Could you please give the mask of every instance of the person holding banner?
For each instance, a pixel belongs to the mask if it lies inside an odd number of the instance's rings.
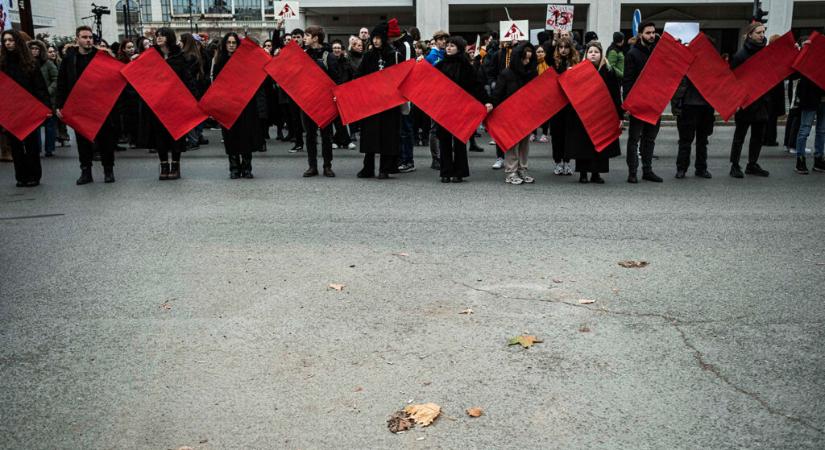
[[[83,25],[76,28],[76,47],[68,49],[61,63],[58,74],[56,106],[56,113],[59,118],[63,118],[61,111],[75,85],[98,51],[94,46],[92,29],[88,26]],[[104,172],[104,182],[111,183],[115,181],[113,170],[114,162],[114,153],[117,142],[117,129],[114,122],[118,113],[112,113],[104,122],[96,137],[95,142],[91,142],[75,131],[77,145],[81,171],[81,176],[76,180],[76,185],[83,185],[93,182],[92,173],[92,163],[95,151],[99,152]]]
[[[465,49],[467,45],[466,41],[460,36],[453,36],[447,39],[444,58],[434,66],[436,68],[464,90],[485,105],[488,113],[493,109],[478,75],[477,70],[470,61]],[[437,135],[439,140],[440,158],[440,174],[442,183],[461,183],[464,178],[469,176],[469,165],[467,153],[467,145],[455,137],[448,131],[442,127],[437,125]]]
[[[48,92],[45,80],[25,41],[18,31],[11,30],[2,31],[2,47],[0,47],[0,70],[38,100],[51,109]],[[4,129],[3,133],[7,138],[12,153],[17,187],[33,187],[38,185],[41,177],[39,126],[22,140],[17,139],[14,135]]]
[[[566,140],[569,123],[575,115],[572,105],[568,104],[550,119],[550,125],[552,149],[552,154],[555,165],[554,170],[555,175],[571,176],[573,172],[573,169],[570,163],[570,158],[564,153],[567,147]],[[560,75],[581,61],[581,57],[576,48],[573,41],[567,37],[562,37],[557,40],[552,61],[553,69]]]
[[[695,138],[696,144],[695,169],[696,177],[708,179],[712,177],[707,168],[707,159],[708,139],[713,131],[715,119],[715,111],[689,79],[684,77],[671,102],[671,110],[676,119],[678,135],[679,135],[676,165],[677,171],[675,176],[678,180],[685,178],[687,170],[690,164],[691,147]]]
[[[758,161],[768,120],[770,104],[770,93],[766,93],[750,105],[736,112],[735,117],[735,127],[730,156],[731,167],[730,176],[736,178],[744,178],[739,162],[742,149],[749,127],[751,132],[749,143],[749,149],[748,162],[744,173],[757,176],[768,177],[770,173],[759,166]],[[743,47],[731,58],[730,66],[732,70],[741,65],[758,52],[766,47],[767,41],[765,34],[766,27],[761,23],[755,22],[748,25],[745,30]]]
[[[305,29],[303,39],[305,51],[336,84],[340,84],[340,71],[338,65],[338,61],[331,48],[324,44],[325,32],[321,26],[310,26]],[[301,115],[303,128],[306,132],[306,145],[309,168],[303,173],[303,177],[313,177],[319,174],[317,167],[317,134],[319,127],[309,116],[302,112]],[[324,177],[335,177],[335,173],[331,170],[332,158],[332,123],[320,129],[322,143],[323,173]]]

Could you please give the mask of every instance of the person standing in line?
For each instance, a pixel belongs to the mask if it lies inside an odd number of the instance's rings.
[[[427,62],[434,66],[443,59],[446,54],[445,52],[446,42],[450,35],[445,31],[439,30],[434,33],[432,40],[434,44],[425,58]],[[436,134],[437,124],[430,118],[430,126],[429,143],[432,160],[430,168],[436,170],[440,170],[440,160],[438,144],[439,142]]]
[[[76,181],[76,185],[84,185],[93,182],[92,171],[92,163],[95,150],[100,154],[102,165],[104,169],[104,183],[111,183],[115,181],[113,170],[114,162],[114,153],[117,142],[117,131],[114,122],[117,112],[112,110],[104,122],[93,143],[76,132],[75,133],[80,163],[81,175]],[[56,116],[62,119],[62,109],[76,83],[99,50],[93,46],[93,36],[91,28],[87,26],[81,26],[76,29],[76,40],[77,46],[68,50],[61,63],[58,73],[56,108]]]
[[[691,148],[695,139],[696,143],[696,151],[694,168],[696,177],[708,179],[712,177],[707,167],[708,138],[712,134],[715,120],[715,113],[713,108],[704,98],[689,79],[684,76],[671,102],[671,111],[676,117],[678,136],[678,151],[676,163],[676,178],[681,179],[685,178],[687,170],[690,165]]]
[[[588,183],[605,184],[604,180],[600,174],[609,172],[609,159],[620,155],[621,151],[618,138],[600,152],[597,151],[581,120],[575,110],[571,109],[568,114],[566,121],[565,140],[565,157],[576,160],[576,171],[580,173],[579,183]],[[586,59],[595,66],[609,93],[615,113],[616,127],[620,127],[622,112],[619,79],[608,62],[600,42],[593,40],[584,46]],[[590,173],[590,178],[588,181],[588,173]]]
[[[555,165],[554,170],[555,175],[571,176],[574,171],[565,150],[567,146],[565,142],[568,130],[568,122],[575,112],[569,103],[550,119],[550,125],[552,148],[552,154]],[[570,39],[562,36],[557,42],[552,61],[553,69],[560,75],[570,69],[581,61],[580,55]]]
[[[499,105],[525,85],[531,80],[537,76],[536,61],[533,47],[528,41],[517,45],[511,53],[508,67],[501,71],[496,82],[492,97],[494,105]],[[504,165],[505,173],[505,183],[515,185],[534,183],[534,178],[528,174],[529,135],[524,137],[520,142],[506,152]]]
[[[287,125],[288,129],[288,135],[285,139],[289,141],[293,141],[295,145],[287,151],[290,153],[296,153],[304,150],[304,142],[303,113],[298,105],[284,91],[284,94],[288,99],[287,115],[288,121]],[[304,30],[297,28],[290,33],[291,38],[287,40],[285,35],[285,44],[291,41],[304,48]]]
[[[12,30],[4,30],[2,34],[2,47],[0,47],[0,70],[24,89],[45,105],[50,106],[49,95],[45,80],[25,41],[19,32]],[[33,187],[38,185],[42,174],[40,162],[39,127],[22,140],[18,139],[6,130],[2,131],[11,149],[15,171],[16,187]]]
[[[27,42],[33,58],[36,62],[44,78],[49,95],[50,106],[53,110],[56,102],[56,96],[58,72],[58,68],[47,55],[47,48],[44,42],[37,40]],[[46,121],[43,126],[44,132],[44,153],[45,157],[53,157],[55,149],[57,133],[56,118],[52,115]],[[38,130],[38,140],[40,138]]]
[[[477,73],[477,69],[471,63],[465,49],[467,45],[466,41],[460,36],[454,36],[447,39],[444,58],[434,67],[469,94],[485,105],[488,113],[493,109]],[[440,160],[440,174],[442,183],[459,183],[469,176],[469,165],[467,153],[467,145],[438,124],[437,136],[439,140]]]
[[[628,183],[638,184],[637,172],[639,163],[639,155],[641,154],[642,169],[643,173],[642,179],[653,182],[660,182],[664,180],[653,172],[652,164],[655,141],[661,125],[661,119],[654,126],[631,115],[629,122],[629,128],[627,142],[627,149]],[[625,100],[635,85],[655,46],[657,39],[655,23],[647,22],[639,26],[638,42],[628,51],[625,60],[625,67],[623,81],[623,93]]]
[[[745,169],[745,174],[765,177],[769,177],[769,172],[761,168],[758,163],[758,159],[761,152],[765,130],[768,120],[770,104],[770,91],[759,98],[746,108],[740,109],[735,113],[735,129],[731,147],[730,160],[731,165],[730,176],[734,178],[745,178],[740,166],[740,157],[749,128],[751,132],[749,143],[748,162]],[[730,65],[732,70],[741,65],[765,47],[766,43],[765,33],[766,27],[757,21],[748,25],[745,30],[743,47],[731,58]]]
[[[785,104],[785,79],[770,90],[768,96],[770,100],[770,105],[768,111],[768,120],[763,138],[763,146],[770,147],[774,147],[779,146],[778,139],[778,119],[786,115]],[[772,44],[782,36],[775,34],[768,39],[768,45]]]
[[[414,156],[413,151],[414,147],[413,118],[411,111],[411,102],[406,102],[400,106],[401,117],[400,138],[400,156],[395,172],[407,173],[415,171]],[[398,55],[399,63],[414,58],[415,53],[414,48],[414,38],[408,33],[400,29],[397,19],[393,18],[388,23],[388,38]]]
[[[624,75],[625,60],[624,45],[625,37],[623,33],[614,31],[612,43],[607,50],[607,56],[608,62],[614,73],[621,81]]]
[[[549,41],[536,46],[537,66],[537,74],[540,76],[551,67],[552,46]],[[541,143],[547,143],[549,134],[550,120],[541,125],[530,137],[531,142],[535,141],[536,136],[539,136],[537,140]]]
[[[808,174],[806,159],[806,143],[816,120],[814,151],[814,163],[812,169],[816,172],[825,172],[825,91],[805,76],[801,75],[797,88],[799,100],[800,121],[796,144],[796,166],[795,171],[800,174]],[[806,40],[803,45],[811,44]]]
[[[329,46],[324,44],[325,32],[321,26],[310,26],[305,29],[303,40],[306,53],[336,84],[340,84],[340,72],[337,59]],[[319,127],[309,116],[302,112],[301,117],[303,128],[306,132],[306,145],[309,168],[303,173],[303,177],[313,177],[319,174],[317,166],[317,144]],[[328,177],[336,177],[332,169],[332,123],[320,129],[323,164],[323,176]]]
[[[257,149],[262,145],[263,137],[259,126],[256,93],[241,112],[231,128],[221,127],[224,146],[229,162],[230,179],[244,178],[249,179],[253,178],[251,162],[253,149]],[[222,39],[220,47],[213,64],[212,80],[215,81],[240,45],[240,38],[235,32],[229,32]]]
[[[368,117],[361,120],[360,152],[364,153],[363,168],[357,173],[357,178],[375,178],[375,155],[380,154],[378,174],[378,179],[389,179],[392,171],[397,168],[396,160],[400,153],[400,145],[399,132],[401,124],[401,114],[398,106]],[[389,28],[387,22],[382,22],[374,28],[371,34],[372,45],[364,55],[356,76],[360,77],[381,71],[394,65],[400,57],[388,41],[388,34]]]

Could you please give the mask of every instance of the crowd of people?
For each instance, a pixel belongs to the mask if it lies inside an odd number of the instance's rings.
[[[274,58],[290,41],[299,45],[337,85],[412,59],[429,63],[490,111],[547,69],[561,74],[580,63],[593,64],[610,94],[617,123],[626,118],[628,135],[625,151],[629,183],[638,183],[639,162],[643,181],[663,182],[653,170],[655,144],[661,122],[653,125],[622,111],[622,102],[634,88],[661,35],[653,23],[640,24],[638,36],[628,39],[617,31],[606,47],[593,32],[586,33],[581,43],[574,32],[539,33],[539,43],[499,41],[496,32],[483,36],[477,46],[441,30],[424,40],[417,29],[401,30],[395,18],[342,40],[328,42],[322,26],[287,31],[279,21],[270,38],[262,42],[230,32],[213,40],[207,34],[177,33],[166,27],[147,37],[111,44],[96,39],[90,27],[77,27],[75,42],[58,48],[17,31],[3,30],[0,51],[0,69],[54,112],[41,127],[22,140],[3,130],[3,161],[13,160],[18,187],[38,186],[41,176],[41,157],[53,157],[57,148],[70,141],[61,111],[78,80],[97,52],[106,52],[128,65],[150,48],[155,48],[196,100],[202,97],[232,58],[243,39],[251,39]],[[93,182],[92,165],[96,159],[103,165],[105,182],[114,182],[115,151],[142,147],[159,156],[159,180],[173,180],[181,177],[181,155],[208,143],[203,134],[204,128],[220,128],[231,179],[252,178],[252,153],[265,152],[274,128],[275,140],[293,143],[289,153],[306,152],[308,166],[303,177],[332,176],[333,149],[357,149],[364,154],[363,166],[356,177],[386,179],[392,174],[416,171],[413,147],[429,145],[431,168],[438,171],[442,183],[459,183],[469,176],[468,151],[483,151],[476,132],[466,144],[410,102],[344,126],[339,118],[324,128],[317,125],[272,79],[266,78],[231,128],[224,128],[210,118],[179,139],[174,139],[135,89],[127,85],[93,142],[74,133],[81,168],[78,186]],[[735,115],[735,129],[730,151],[730,177],[770,175],[757,163],[763,146],[777,146],[777,118],[788,116],[783,145],[796,155],[796,173],[808,174],[806,142],[815,129],[813,171],[825,172],[825,91],[801,74],[794,75]],[[531,142],[551,143],[554,175],[567,176],[578,171],[580,183],[605,183],[601,175],[609,171],[609,160],[621,154],[619,139],[597,152],[576,110],[569,104],[509,150],[497,147],[492,169],[503,169],[506,184],[534,183],[527,166]],[[707,165],[708,142],[716,120],[715,110],[685,76],[670,104],[679,135],[676,178],[686,177],[695,143],[694,174],[701,178],[712,178]],[[755,21],[745,28],[742,48],[729,59],[731,69],[740,65],[769,45],[764,25]],[[743,172],[739,158],[749,131],[748,156]],[[320,133],[322,168],[318,169],[318,137]],[[806,35],[799,40],[800,48],[808,43]],[[380,157],[376,173],[375,155]]]

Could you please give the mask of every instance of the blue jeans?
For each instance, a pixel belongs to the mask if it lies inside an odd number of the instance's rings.
[[[53,154],[55,150],[56,139],[57,131],[57,120],[55,116],[52,116],[45,121],[43,125],[44,130],[45,134],[45,154]]]
[[[193,146],[197,145],[203,132],[205,126],[205,122],[202,122],[194,128],[187,133],[187,142]]]
[[[814,117],[816,119],[815,144],[814,157],[825,157],[825,103],[820,103],[816,110],[801,110],[800,126],[796,143],[796,150],[797,156],[805,156],[805,146],[811,131],[813,125]]]
[[[402,115],[401,116],[400,141],[400,164],[413,164],[413,149],[414,145],[413,126],[413,119],[412,114]]]

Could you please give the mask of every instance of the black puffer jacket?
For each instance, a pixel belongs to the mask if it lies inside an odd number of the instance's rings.
[[[500,104],[538,75],[537,70],[537,63],[533,46],[527,41],[516,46],[510,57],[510,66],[502,71],[498,76],[492,100],[494,105]],[[522,56],[528,48],[532,52],[532,56],[526,67],[522,62]]]
[[[751,122],[767,122],[769,111],[771,105],[770,100],[770,91],[745,108],[740,110],[736,113],[735,120],[738,122],[744,121]],[[730,62],[730,66],[732,70],[746,62],[750,58],[765,47],[765,43],[757,43],[750,40],[746,39],[741,49],[735,53]]]
[[[628,52],[625,58],[625,66],[622,80],[623,95],[626,99],[640,75],[655,47],[655,43],[651,46],[643,45],[640,39]]]

